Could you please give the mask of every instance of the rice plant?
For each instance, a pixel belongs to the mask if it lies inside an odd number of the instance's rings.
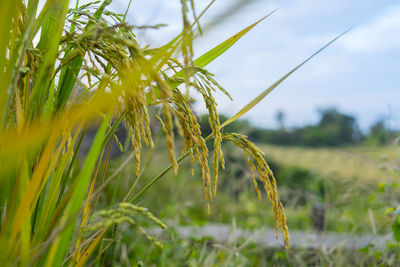
[[[140,216],[161,227],[167,227],[146,209],[138,205],[138,199],[170,170],[177,172],[180,162],[187,157],[201,166],[201,176],[204,186],[205,207],[209,213],[212,208],[212,199],[216,197],[219,168],[225,166],[221,143],[226,139],[242,149],[256,180],[256,174],[264,184],[265,191],[272,208],[278,230],[282,233],[284,247],[289,248],[289,237],[284,209],[279,199],[275,179],[261,151],[244,136],[236,133],[222,133],[222,128],[247,112],[290,75],[326,46],[299,65],[267,89],[229,120],[221,125],[213,94],[220,90],[230,98],[229,94],[204,67],[227,50],[244,35],[265,18],[256,22],[196,59],[193,58],[192,40],[202,31],[199,22],[206,9],[191,21],[189,11],[194,11],[194,2],[182,1],[182,32],[163,46],[152,48],[139,44],[135,35],[137,28],[126,23],[126,14],[117,14],[107,9],[112,0],[96,1],[81,5],[78,0],[72,9],[68,0],[47,0],[41,8],[38,0],[1,1],[0,50],[0,176],[0,259],[4,265],[42,265],[49,266],[72,265],[80,266],[94,261],[112,247],[113,240],[105,239],[106,233],[117,229],[119,224],[129,224],[157,245],[163,245],[138,224],[136,218]],[[144,146],[153,147],[153,133],[150,127],[151,118],[157,116],[168,148],[170,165],[134,195],[133,190],[109,208],[99,209],[96,204],[100,195],[115,174],[105,178],[112,143],[117,127],[123,122],[128,128],[131,155],[124,164],[134,160],[137,177],[141,172],[141,153]],[[208,110],[212,134],[204,138],[191,106],[191,91],[199,92]],[[88,128],[98,124],[97,133],[81,165],[78,161],[78,152]],[[174,142],[176,132],[184,141],[183,150],[178,152]],[[257,194],[260,199],[261,194],[255,181]],[[206,146],[210,140],[214,146]]]

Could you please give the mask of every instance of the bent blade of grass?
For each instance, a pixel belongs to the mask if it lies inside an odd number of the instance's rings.
[[[265,90],[259,95],[244,107],[237,113],[232,117],[226,121],[221,125],[221,129],[222,128],[229,124],[233,122],[245,114],[255,106],[262,100],[274,89],[285,80],[292,74],[309,61],[315,56],[321,52],[330,45],[338,39],[352,29],[349,29],[344,32],[336,37],[321,48],[305,60],[290,71],[285,75],[278,80]]]

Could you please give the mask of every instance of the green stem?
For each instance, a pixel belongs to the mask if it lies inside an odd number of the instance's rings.
[[[155,183],[160,179],[173,168],[171,163],[167,168],[162,171],[159,175],[154,178],[140,191],[134,196],[130,202],[134,202],[145,192]],[[192,149],[190,149],[183,155],[179,158],[177,160],[178,164],[179,163],[184,159],[191,153]]]
[[[116,241],[118,237],[117,233],[118,227],[118,225],[114,225],[112,238],[113,242],[112,244],[111,253],[110,266],[113,266],[114,258],[116,247]]]
[[[130,0],[127,8],[123,17],[123,20],[121,21],[125,22],[127,14],[131,5],[132,0]]]

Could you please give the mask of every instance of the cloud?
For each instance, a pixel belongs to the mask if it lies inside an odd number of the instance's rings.
[[[384,13],[383,13],[368,24],[357,27],[339,42],[344,48],[350,51],[367,52],[381,52],[394,49],[400,49],[400,5],[389,7]]]

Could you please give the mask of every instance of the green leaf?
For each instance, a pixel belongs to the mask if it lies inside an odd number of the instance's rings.
[[[220,128],[222,128],[236,120],[240,117],[246,113],[263,99],[267,95],[282,82],[289,76],[298,69],[331,44],[350,30],[349,29],[338,36],[324,46],[292,70],[272,85],[268,88],[236,114],[231,118],[223,123]],[[151,180],[148,184],[145,185],[141,191],[137,193],[131,201],[134,202],[146,191],[155,183],[163,177],[168,171],[172,169],[172,164],[165,169],[157,176]],[[190,154],[190,150],[189,150],[179,158],[177,160],[178,163],[188,156]],[[206,141],[213,136],[211,134],[205,138]]]
[[[50,85],[54,72],[54,68],[63,29],[68,7],[68,1],[64,0],[59,3],[51,2],[50,11],[50,16],[46,18],[42,28],[41,38],[38,46],[41,50],[46,51],[43,62],[40,66],[37,80],[33,87],[29,102],[30,110],[30,116],[33,117],[41,112],[49,91]]]
[[[83,58],[80,54],[61,70],[60,84],[57,97],[57,109],[62,109],[66,104],[69,98],[74,86],[76,81],[76,77],[78,77],[80,71],[83,63]],[[111,0],[104,0],[101,6],[95,11],[94,17],[97,21],[100,19],[105,9],[111,2]],[[68,58],[72,54],[76,53],[77,50],[69,50],[70,52],[65,54],[64,59]],[[85,30],[94,24],[94,22],[89,21],[85,28]]]
[[[396,216],[392,224],[392,230],[394,239],[396,242],[400,242],[400,221],[399,216]]]
[[[386,190],[387,184],[382,182],[379,183],[378,192],[380,193],[384,193]]]
[[[5,123],[6,115],[7,114],[6,110],[7,102],[8,102],[7,95],[8,88],[11,75],[11,69],[8,63],[6,55],[7,48],[10,41],[10,27],[13,17],[17,10],[18,1],[2,1],[1,3],[0,14],[1,18],[0,22],[0,41],[2,45],[0,45],[0,68],[2,72],[0,76],[0,129],[2,129]]]
[[[251,30],[258,24],[271,15],[276,12],[277,9],[274,10],[262,18],[241,31],[231,37],[225,41],[215,47],[198,58],[193,62],[195,66],[202,68],[203,68],[225,52],[242,37]],[[177,78],[184,77],[184,71],[182,70],[173,76]]]
[[[195,60],[194,60],[193,64],[199,68],[203,68],[213,61],[225,52],[242,37],[253,28],[262,21],[274,13],[276,9],[262,18],[231,37],[215,47],[204,54]],[[182,81],[177,81],[168,81],[167,82],[171,89],[174,89],[184,82]],[[184,78],[184,72],[185,71],[181,70],[171,77],[174,78]],[[148,93],[146,97],[147,97],[147,102],[148,104],[152,103],[155,99],[152,99],[151,94]],[[176,42],[178,38],[176,38],[168,44],[170,45]],[[159,96],[159,92],[157,89],[156,96],[157,97]]]
[[[62,219],[62,223],[65,227],[64,231],[57,237],[51,248],[50,255],[47,260],[46,265],[49,266],[61,266],[65,255],[69,248],[69,243],[73,234],[75,227],[74,221],[74,217],[78,215],[81,209],[89,188],[94,169],[100,153],[105,135],[111,116],[109,113],[103,120],[102,124],[100,126],[84,164],[77,178],[77,184],[71,196],[72,201],[69,202],[63,217]]]

